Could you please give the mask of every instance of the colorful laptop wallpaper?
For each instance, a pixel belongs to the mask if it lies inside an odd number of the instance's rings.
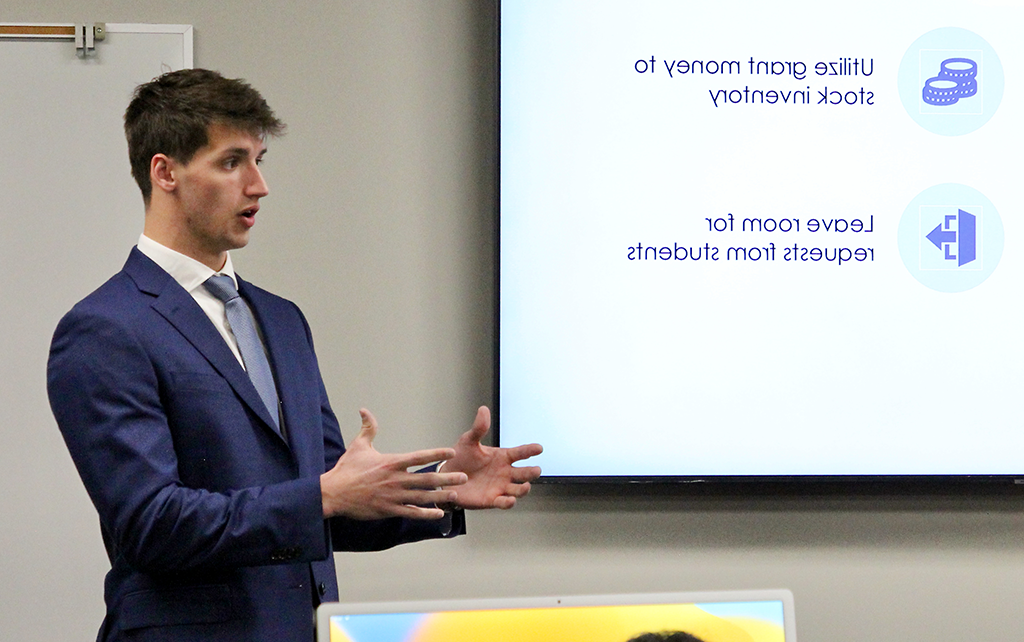
[[[690,634],[702,642],[786,642],[784,627],[784,607],[781,601],[598,606],[554,608],[525,608],[417,613],[388,613],[332,616],[330,620],[330,642],[626,642],[641,634],[680,631]]]

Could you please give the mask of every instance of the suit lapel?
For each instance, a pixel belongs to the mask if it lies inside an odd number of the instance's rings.
[[[280,438],[266,407],[248,376],[218,331],[189,293],[161,268],[134,247],[124,268],[125,273],[133,279],[140,291],[155,297],[150,305],[173,326],[201,353],[218,373],[223,376],[242,401],[260,418],[265,427]]]

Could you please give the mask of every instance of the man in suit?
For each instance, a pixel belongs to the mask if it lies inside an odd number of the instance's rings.
[[[56,420],[98,514],[111,568],[105,583],[106,614],[98,640],[310,641],[313,637],[312,607],[338,598],[333,550],[378,550],[402,543],[464,533],[463,508],[511,508],[541,471],[512,464],[541,452],[537,444],[502,450],[480,444],[489,427],[488,409],[480,408],[472,428],[452,447],[388,456],[373,449],[377,421],[362,409],[362,429],[346,450],[320,374],[309,329],[299,308],[235,276],[228,251],[245,247],[267,188],[259,168],[267,137],[280,134],[284,127],[257,92],[246,84],[203,69],[168,73],[138,88],[124,117],[131,165],[146,205],[144,231],[121,271],[74,307],[59,323],[51,346],[47,387]],[[445,462],[415,474],[406,469]]]

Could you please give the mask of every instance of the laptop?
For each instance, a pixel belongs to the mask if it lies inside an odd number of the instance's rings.
[[[493,598],[361,603],[325,603],[317,611],[317,642],[628,642],[646,633],[662,634],[676,631],[690,635],[647,639],[710,642],[796,642],[793,596],[789,590],[777,590],[561,596],[522,598]]]

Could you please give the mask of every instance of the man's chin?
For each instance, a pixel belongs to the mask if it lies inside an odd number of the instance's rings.
[[[232,250],[241,249],[247,246],[250,241],[250,230],[246,229],[235,234],[227,241],[229,246],[225,249]]]

